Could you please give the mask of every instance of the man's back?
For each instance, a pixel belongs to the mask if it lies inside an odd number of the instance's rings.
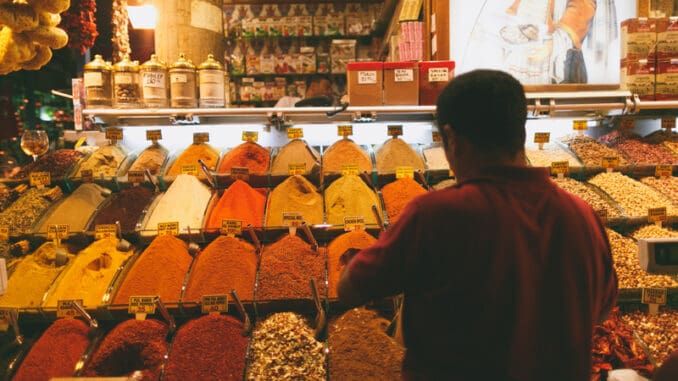
[[[591,325],[596,323],[614,300],[616,285],[608,244],[601,226],[591,209],[582,201],[564,192],[549,180],[546,172],[530,168],[500,167],[469,178],[458,186],[419,197],[404,213],[405,223],[398,224],[374,247],[365,251],[351,263],[352,280],[367,296],[388,293],[394,284],[404,284],[405,302],[403,329],[408,350],[405,365],[406,374],[428,379],[437,375],[449,379],[461,379],[536,380],[587,380],[590,372]],[[399,259],[381,257],[380,248],[401,246]]]

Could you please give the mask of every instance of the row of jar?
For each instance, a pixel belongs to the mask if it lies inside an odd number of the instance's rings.
[[[105,108],[109,107],[122,108],[168,108],[224,107],[228,84],[228,78],[222,64],[209,54],[207,60],[196,66],[181,53],[176,62],[168,66],[153,53],[149,61],[139,65],[138,61],[131,61],[128,55],[113,66],[99,55],[95,55],[95,59],[85,65],[83,79],[87,108]]]

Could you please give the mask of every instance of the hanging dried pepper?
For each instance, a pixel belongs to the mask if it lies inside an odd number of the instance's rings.
[[[72,0],[69,9],[62,14],[61,22],[59,26],[68,33],[68,47],[79,50],[82,55],[86,50],[92,47],[98,34],[95,16],[96,8],[96,2],[93,0]]]

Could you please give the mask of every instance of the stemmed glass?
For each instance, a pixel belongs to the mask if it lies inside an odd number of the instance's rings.
[[[21,141],[21,147],[22,151],[28,155],[32,156],[35,162],[39,156],[47,152],[49,147],[49,139],[46,132],[43,130],[25,130],[22,136]]]

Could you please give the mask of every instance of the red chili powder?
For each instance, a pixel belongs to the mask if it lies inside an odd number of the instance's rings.
[[[39,381],[44,380],[46,381],[54,377],[72,377],[77,362],[89,344],[88,332],[89,328],[87,324],[77,319],[59,319],[54,322],[42,335],[32,348],[16,373],[13,380]]]
[[[184,280],[192,259],[188,252],[186,242],[170,235],[156,237],[136,261],[124,279],[115,296],[112,304],[128,304],[130,296],[158,295],[166,303],[178,303]]]
[[[240,239],[224,236],[220,236],[210,243],[198,256],[192,270],[184,296],[183,301],[199,301],[203,295],[228,294],[234,288],[242,300],[253,300],[254,294],[254,285],[258,259],[253,246]]]
[[[270,156],[270,152],[265,148],[253,142],[246,142],[229,151],[222,159],[217,173],[230,173],[232,167],[244,167],[249,168],[249,172],[255,174],[263,174],[267,172],[269,168]]]
[[[212,229],[217,229],[221,228],[222,220],[228,219],[235,220],[242,220],[243,226],[250,225],[258,227],[263,225],[263,220],[266,197],[262,192],[258,191],[251,187],[245,182],[241,180],[237,180],[225,191],[210,213],[207,224],[207,228]]]
[[[207,381],[243,380],[248,338],[241,335],[243,324],[232,316],[210,314],[190,321],[182,326],[175,336],[164,375],[163,380],[174,381],[196,380]]]
[[[427,192],[421,185],[414,180],[409,178],[402,178],[384,186],[381,190],[390,224],[392,224],[396,222],[401,212],[409,202],[417,196]]]
[[[286,235],[274,243],[263,248],[258,281],[257,300],[290,299],[308,299],[312,297],[309,280],[312,277],[316,279],[320,295],[324,295],[326,291],[325,283],[325,250],[321,247],[317,253],[312,249],[310,245],[297,236]]]
[[[105,338],[91,357],[83,372],[84,377],[118,377],[127,376],[136,371],[141,371],[144,381],[158,380],[163,363],[168,347],[166,340],[168,329],[167,325],[157,320],[136,320],[132,319],[123,322],[116,326]]]

